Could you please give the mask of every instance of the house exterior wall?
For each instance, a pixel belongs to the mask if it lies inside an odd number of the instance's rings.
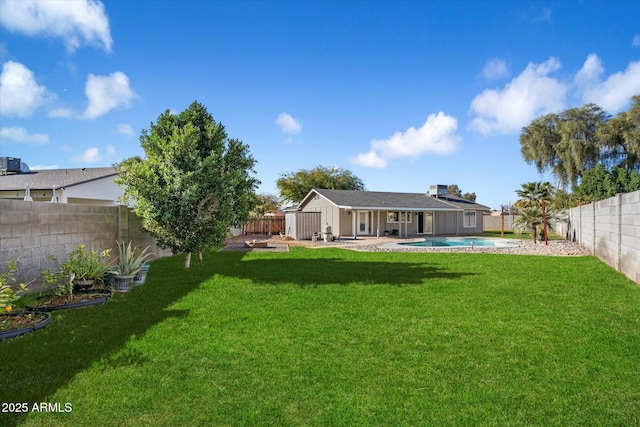
[[[337,235],[337,230],[341,230],[341,222],[342,224],[340,209],[326,200],[324,197],[317,196],[305,206],[303,210],[305,212],[321,212],[320,229],[315,231],[321,232],[324,225],[329,224],[332,228],[332,234]]]
[[[113,176],[99,179],[65,188],[56,188],[55,193],[59,203],[88,204],[94,205],[113,206],[118,205],[118,198],[123,195],[123,191],[115,182]],[[31,189],[30,195],[34,201],[45,202],[50,202],[53,195],[53,188],[46,189]],[[0,199],[4,199],[23,200],[25,196],[25,189],[18,190],[4,190],[0,191]]]
[[[328,223],[332,228],[333,236],[351,236],[359,231],[358,217],[361,212],[368,212],[368,224],[367,235],[378,235],[378,211],[374,209],[347,210],[339,208],[322,196],[316,195],[303,206],[302,212],[321,212],[321,227]],[[463,227],[464,216],[462,211],[433,211],[425,210],[421,212],[433,214],[433,235],[481,234],[483,230],[483,211],[476,211],[476,222],[475,227]],[[379,235],[397,235],[401,236],[410,235],[417,235],[418,227],[418,211],[410,211],[410,222],[403,221],[391,222],[387,221],[389,211],[380,209]]]
[[[339,236],[343,236],[352,235],[352,214],[347,213],[344,209],[339,214],[339,224],[332,225],[333,229],[332,230],[333,234]],[[335,231],[338,230],[338,232]]]
[[[456,212],[451,212],[435,211],[434,214],[434,235],[455,235],[459,234],[462,227],[462,221],[460,213]]]
[[[63,192],[63,203],[78,203],[93,204],[118,205],[118,198],[123,195],[122,189],[114,181],[114,177],[108,177],[66,188]]]

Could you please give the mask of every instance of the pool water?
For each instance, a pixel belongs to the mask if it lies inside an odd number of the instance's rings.
[[[470,237],[442,237],[440,238],[426,238],[424,241],[407,243],[401,243],[399,244],[407,246],[430,247],[495,247],[497,246],[494,240],[482,238]]]

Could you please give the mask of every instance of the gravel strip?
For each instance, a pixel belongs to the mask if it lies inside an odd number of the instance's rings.
[[[513,240],[514,247],[476,247],[472,248],[468,247],[451,247],[447,248],[437,247],[397,247],[393,248],[385,247],[383,243],[344,246],[344,248],[358,251],[381,252],[452,252],[475,253],[494,253],[507,254],[530,255],[559,256],[587,256],[592,254],[589,251],[583,248],[576,243],[567,241],[549,241],[548,245],[539,242],[535,244],[531,241],[527,240]]]

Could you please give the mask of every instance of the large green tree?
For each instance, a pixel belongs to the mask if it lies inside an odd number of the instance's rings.
[[[584,175],[599,164],[603,164],[609,171],[618,166],[629,172],[640,170],[640,95],[634,95],[629,110],[618,113],[616,117],[611,117],[595,104],[588,104],[582,107],[570,109],[557,114],[548,114],[536,119],[528,126],[523,129],[520,136],[521,152],[526,162],[535,165],[539,172],[550,171],[555,176],[562,187],[575,189]]]
[[[640,95],[632,96],[632,104],[629,110],[624,112],[620,112],[616,117],[609,120],[605,126],[599,129],[598,136],[602,152],[602,161],[608,168],[619,167],[623,168],[629,171],[640,169]]]
[[[168,110],[159,116],[156,123],[151,123],[149,130],[143,130],[140,139],[146,158],[133,157],[116,165],[119,176],[116,182],[124,188],[124,203],[132,203],[134,211],[142,218],[144,227],[157,238],[160,245],[169,248],[175,253],[187,253],[185,267],[189,268],[192,251],[198,253],[198,259],[202,260],[202,250],[222,242],[228,235],[230,227],[239,227],[247,221],[250,213],[257,203],[255,189],[259,183],[253,176],[255,161],[246,145],[239,140],[229,138],[222,124],[217,123],[202,104],[195,102],[180,114],[173,114]]]
[[[313,189],[331,189],[354,190],[364,190],[365,188],[363,181],[349,170],[332,166],[330,167],[318,166],[313,169],[302,169],[296,172],[284,174],[277,180],[276,184],[279,190],[281,198],[292,203],[298,203]]]
[[[583,204],[605,199],[614,196],[619,193],[625,193],[640,190],[640,174],[635,170],[628,171],[625,168],[616,166],[611,171],[607,170],[603,164],[599,165],[585,174],[574,192],[574,197],[578,202]]]
[[[539,172],[550,170],[556,177],[562,186],[576,186],[584,172],[594,167],[601,158],[600,145],[597,135],[605,125],[608,117],[601,108],[594,104],[588,104],[582,107],[570,109],[558,114],[548,114],[533,121],[529,126],[524,128],[520,136],[521,152],[526,162],[535,164]]]

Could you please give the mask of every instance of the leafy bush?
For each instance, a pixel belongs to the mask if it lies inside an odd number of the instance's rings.
[[[18,286],[18,290],[16,291],[11,287],[11,283],[15,282],[14,274],[18,269],[17,260],[12,260],[9,265],[7,271],[0,273],[0,310],[6,312],[10,312],[12,309],[11,303],[19,299],[20,295],[28,290],[26,283],[20,283]]]
[[[84,245],[80,245],[71,253],[68,260],[63,263],[63,271],[69,275],[73,274],[75,279],[94,280],[99,282],[103,282],[105,276],[111,265],[111,261],[109,259],[110,249],[99,252],[93,249],[84,251]]]

